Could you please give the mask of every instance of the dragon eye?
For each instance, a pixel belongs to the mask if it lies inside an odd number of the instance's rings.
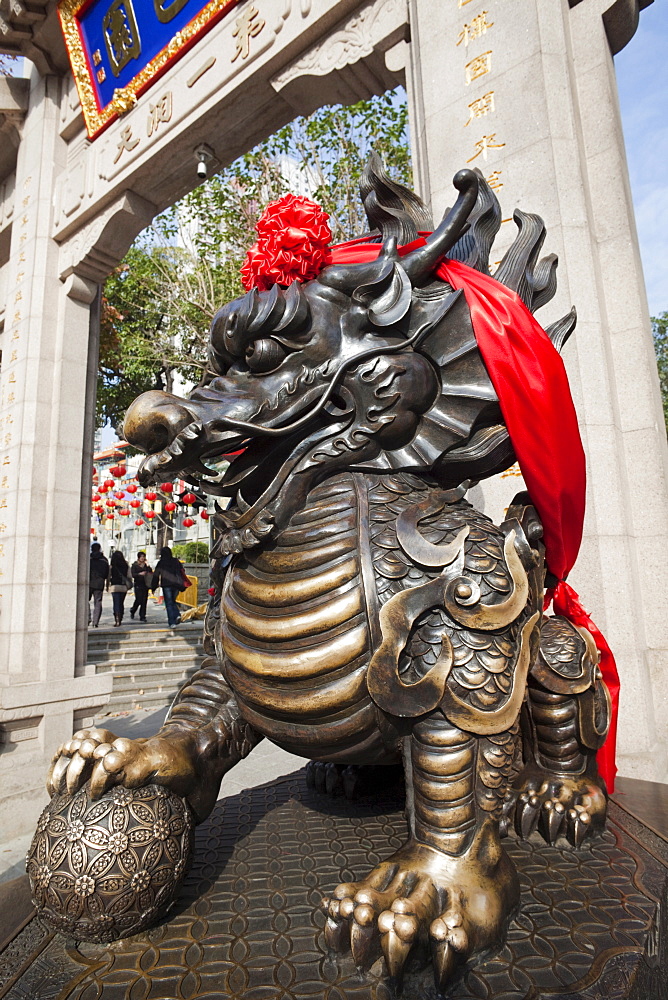
[[[274,371],[287,356],[287,351],[276,341],[270,338],[265,338],[254,342],[246,348],[245,359],[250,371],[255,374],[262,374]]]

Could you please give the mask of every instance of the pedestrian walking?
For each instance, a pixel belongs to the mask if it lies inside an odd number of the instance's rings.
[[[165,607],[168,619],[168,625],[172,627],[180,622],[180,614],[176,604],[177,596],[189,586],[183,565],[173,554],[168,545],[161,548],[160,559],[157,564],[152,578],[151,589],[155,591],[158,586],[162,587]]]
[[[109,589],[112,595],[114,619],[114,627],[120,626],[123,619],[125,597],[129,588],[132,584],[132,579],[129,575],[129,567],[121,551],[117,550],[111,555],[110,564]]]
[[[102,595],[107,583],[110,568],[108,561],[101,551],[101,545],[96,542],[91,545],[89,580],[89,619],[88,624],[94,627],[98,627],[102,609]],[[91,618],[90,602],[93,597],[93,610]]]
[[[143,550],[137,553],[137,559],[133,564],[131,568],[131,574],[134,584],[134,593],[135,597],[133,605],[130,611],[131,617],[133,620],[138,609],[139,613],[139,621],[145,623],[146,621],[146,613],[149,585],[152,579],[153,571],[147,560],[146,554]]]

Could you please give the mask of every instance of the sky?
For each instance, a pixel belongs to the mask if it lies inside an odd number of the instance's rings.
[[[638,30],[632,40],[615,58],[618,87],[633,199],[651,316],[668,310],[668,0],[654,0],[653,4],[641,12]]]

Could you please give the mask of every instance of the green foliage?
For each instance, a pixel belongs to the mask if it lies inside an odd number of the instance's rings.
[[[230,260],[237,269],[255,238],[254,225],[266,205],[290,190],[310,196],[329,213],[334,243],[362,234],[368,227],[358,193],[359,179],[372,148],[382,156],[389,174],[402,183],[411,184],[412,175],[408,137],[408,113],[404,91],[394,91],[348,106],[324,107],[307,118],[298,118],[185,197],[173,213],[171,224],[175,232],[175,216],[184,215],[198,224],[193,240],[195,253],[221,265]]]
[[[663,312],[657,317],[651,317],[654,345],[657,361],[664,416],[666,427],[668,432],[668,312]]]
[[[230,282],[224,268],[210,267],[205,259],[198,259],[181,247],[165,243],[152,245],[146,241],[144,245],[135,245],[106,281],[102,300],[97,397],[97,414],[98,426],[109,421],[119,434],[126,409],[138,394],[154,387],[172,391],[175,371],[193,383],[199,381],[206,363],[205,338],[212,317],[221,302],[236,294],[236,281]]]
[[[172,552],[175,557],[187,563],[206,563],[209,559],[209,546],[204,541],[188,541],[184,543],[174,543],[172,546]]]
[[[196,383],[206,367],[206,343],[211,320],[219,306],[243,293],[239,272],[247,250],[255,240],[255,223],[267,204],[289,191],[314,198],[329,214],[334,243],[362,234],[368,228],[358,194],[359,177],[372,148],[381,154],[390,175],[405,185],[412,181],[405,92],[398,90],[349,106],[324,107],[307,118],[296,119],[186,196],[179,204],[164,212],[138,240],[104,286],[97,414],[100,425],[108,421],[120,432],[124,411],[139,393],[156,387],[171,391],[174,375]]]

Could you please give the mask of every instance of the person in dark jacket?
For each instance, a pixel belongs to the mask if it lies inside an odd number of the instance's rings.
[[[123,619],[125,597],[129,586],[129,568],[126,560],[120,550],[116,550],[111,556],[110,565],[109,588],[112,595],[114,618],[114,627],[120,626]]]
[[[133,579],[135,599],[132,607],[130,611],[130,615],[133,620],[137,610],[139,610],[139,618],[140,622],[146,622],[146,612],[148,596],[148,585],[152,578],[153,571],[146,558],[146,552],[140,551],[137,556],[137,560],[133,564],[131,568],[131,575]]]
[[[92,622],[93,627],[98,627],[102,609],[102,595],[109,576],[109,563],[101,551],[101,545],[96,542],[91,545],[89,581],[89,626]],[[93,600],[93,612],[91,619],[90,604],[91,596]]]
[[[160,558],[156,566],[150,589],[155,590],[158,586],[162,586],[165,607],[168,619],[168,625],[172,627],[180,622],[180,614],[176,605],[177,596],[184,589],[184,573],[183,564],[173,555],[171,550],[167,545],[161,549]]]

